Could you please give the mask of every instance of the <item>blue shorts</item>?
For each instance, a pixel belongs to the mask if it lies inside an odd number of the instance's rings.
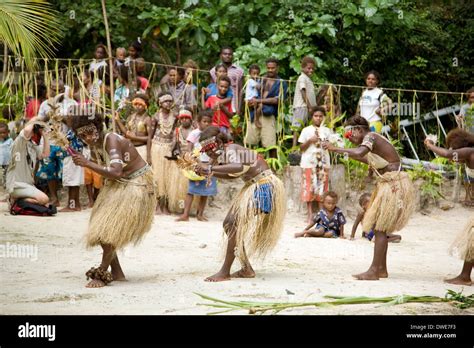
[[[375,235],[374,231],[372,230],[370,230],[369,233],[364,233],[364,237],[368,239],[370,241],[372,240]]]
[[[325,233],[327,232],[331,232],[333,234],[333,238],[338,238],[340,233],[337,230],[331,229],[328,227],[319,223],[316,226],[316,230],[323,229]]]

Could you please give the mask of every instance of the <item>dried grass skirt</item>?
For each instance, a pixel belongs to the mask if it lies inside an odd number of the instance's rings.
[[[457,236],[450,248],[450,252],[452,255],[460,257],[463,260],[467,262],[474,262],[474,217],[472,217],[467,223],[462,231]]]
[[[150,229],[153,221],[156,202],[152,171],[149,169],[143,174],[135,178],[125,182],[113,180],[107,180],[105,185],[100,191],[91,213],[88,231],[86,235],[86,241],[88,248],[102,244],[107,244],[112,245],[115,249],[120,249],[131,243],[137,244]]]
[[[245,246],[245,252],[249,257],[254,255],[258,258],[262,258],[275,247],[280,237],[283,227],[283,222],[286,211],[286,196],[283,182],[270,171],[266,171],[257,177],[247,182],[234,200],[231,206],[230,211],[234,218],[234,224],[236,231],[236,256],[243,255]]]
[[[363,225],[364,231],[368,231],[372,230],[387,233],[398,231],[405,227],[415,207],[415,189],[411,180],[406,172],[388,172],[377,178],[377,185],[371,197],[370,203],[363,220]]]

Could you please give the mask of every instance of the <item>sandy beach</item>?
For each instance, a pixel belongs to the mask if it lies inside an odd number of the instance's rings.
[[[197,304],[204,302],[194,292],[224,299],[260,301],[322,301],[324,295],[360,296],[391,296],[403,294],[444,296],[447,289],[462,291],[463,287],[443,283],[443,277],[458,275],[463,261],[448,255],[448,247],[473,210],[458,206],[448,211],[432,208],[430,215],[414,214],[408,225],[402,232],[402,243],[389,245],[388,260],[389,278],[378,281],[357,281],[351,275],[368,269],[372,256],[373,244],[361,238],[359,229],[355,242],[347,239],[293,238],[294,233],[305,228],[304,215],[290,212],[286,216],[282,237],[273,253],[262,262],[253,262],[257,275],[255,279],[238,279],[217,283],[203,282],[205,277],[213,274],[219,269],[222,255],[221,248],[223,242],[221,225],[227,208],[211,208],[207,210],[208,222],[199,222],[193,218],[188,222],[175,223],[176,216],[156,216],[152,229],[140,245],[128,247],[118,254],[128,281],[115,283],[100,289],[85,288],[85,272],[100,261],[101,249],[86,250],[82,238],[87,225],[91,209],[75,213],[59,213],[53,217],[10,216],[6,203],[0,203],[0,243],[5,251],[0,260],[0,314],[205,314],[214,310]],[[362,305],[327,308],[304,308],[285,311],[284,314],[443,314],[454,315],[474,313],[473,309],[463,311],[443,303],[429,304],[407,304],[394,306]],[[13,247],[29,245],[31,254],[15,255]],[[353,220],[349,215],[346,234],[350,234]],[[472,287],[464,287],[464,292],[472,294]],[[246,314],[245,310],[233,313]]]

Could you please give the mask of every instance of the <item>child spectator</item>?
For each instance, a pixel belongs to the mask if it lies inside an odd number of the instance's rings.
[[[233,115],[231,102],[227,96],[231,84],[230,79],[226,76],[224,76],[219,79],[218,84],[218,94],[209,97],[205,103],[205,108],[211,108],[214,112],[213,121],[213,125],[219,127],[221,131],[227,135],[230,135],[230,124],[229,120]]]
[[[302,237],[314,237],[335,238],[339,237],[344,239],[344,224],[347,222],[341,209],[336,206],[338,199],[337,193],[330,191],[323,194],[323,207],[314,217],[311,223],[307,226],[303,232],[295,233],[295,238]],[[316,225],[316,229],[310,229],[315,225]]]
[[[138,58],[135,65],[136,73],[137,77],[141,84],[137,84],[138,88],[141,88],[142,90],[146,91],[149,85],[149,80],[144,76],[145,72],[145,60],[142,58]]]
[[[218,93],[218,83],[219,79],[225,76],[227,76],[227,68],[223,63],[216,65],[215,69],[216,73],[216,83],[212,83],[207,86],[206,88],[202,88],[202,93],[204,96],[202,103],[202,105],[205,105],[205,103],[210,96],[217,95]],[[231,88],[229,88],[224,103],[227,103],[228,98],[231,102],[233,97],[233,93]]]
[[[169,174],[171,178],[170,185],[169,205],[173,212],[182,212],[184,207],[186,196],[188,189],[188,179],[183,175],[175,160],[171,160],[169,164]],[[178,118],[178,125],[174,131],[172,145],[172,157],[183,156],[188,150],[188,146],[187,139],[192,130],[193,113],[191,108],[184,107],[179,111]]]
[[[245,101],[248,106],[248,101],[254,98],[260,98],[260,90],[261,86],[260,81],[260,67],[256,64],[252,64],[249,68],[249,78],[247,82],[247,85],[245,93]],[[255,123],[256,127],[260,128],[262,127],[260,119],[261,115],[261,104],[256,104],[250,108],[250,121]]]
[[[96,73],[98,69],[107,67],[107,61],[105,60],[107,57],[107,48],[102,44],[98,44],[96,47],[95,51],[94,56],[95,59],[91,62],[89,69],[89,71]]]
[[[190,85],[194,95],[194,100],[197,101],[198,99],[198,88],[196,84],[194,83],[193,78],[193,74],[194,72],[198,73],[199,67],[196,62],[191,59],[188,59],[183,65],[183,66],[186,70],[185,71],[185,76],[184,80],[187,85]]]
[[[9,132],[8,125],[4,122],[0,122],[0,186],[5,186],[6,180],[6,176],[7,168],[10,162],[11,158],[11,150],[13,143],[13,139],[9,137]]]
[[[313,83],[310,76],[312,75],[316,66],[316,62],[313,58],[306,56],[302,59],[301,64],[302,71],[296,83],[293,105],[292,127],[299,129],[305,126],[308,120],[309,110],[316,105],[316,97]],[[293,134],[293,146],[297,145],[298,130],[294,129]]]
[[[189,216],[193,200],[195,195],[200,196],[197,209],[197,220],[202,221],[209,221],[204,215],[204,211],[208,197],[217,195],[217,181],[215,177],[212,177],[208,188],[206,179],[200,180],[189,180],[188,190],[185,202],[184,213],[175,221],[189,221]],[[188,146],[188,150],[198,152],[201,163],[209,163],[210,159],[206,154],[200,152],[201,146],[199,142],[199,137],[203,130],[210,126],[212,122],[213,113],[211,109],[205,109],[200,112],[197,119],[198,123],[198,128],[192,131],[187,138]]]
[[[2,108],[2,117],[7,121],[7,125],[10,137],[14,140],[18,134],[21,128],[19,127],[21,126],[19,121],[16,121],[16,115],[14,110],[9,106]]]
[[[84,171],[82,167],[75,165],[70,154],[66,152],[63,162],[63,166],[62,183],[63,187],[68,188],[68,205],[59,211],[62,212],[74,212],[81,211],[80,200],[80,186],[84,184]],[[69,142],[69,146],[75,153],[82,154],[84,143],[79,139],[71,128],[73,116],[68,116],[66,119],[66,123],[69,128],[66,134],[66,137]]]
[[[129,56],[125,59],[125,66],[130,66],[130,62],[137,59],[141,56],[143,49],[140,39],[139,39],[135,41],[134,41],[129,45],[128,52]]]
[[[370,204],[371,194],[367,193],[363,193],[359,198],[359,204],[362,210],[357,216],[354,222],[352,229],[350,240],[354,240],[354,237],[358,226],[363,219],[366,212]],[[401,236],[394,234],[388,234],[387,237],[389,242],[393,242],[396,243],[401,241]],[[362,231],[362,237],[367,239],[371,242],[375,234],[373,229],[368,232]]]
[[[118,67],[124,65],[127,55],[127,51],[124,47],[120,47],[116,49],[115,60],[115,64],[114,62],[115,67]]]
[[[330,157],[328,151],[321,148],[321,142],[328,139],[331,133],[330,129],[322,125],[325,115],[325,108],[316,106],[311,110],[312,118],[312,125],[304,128],[301,133],[298,140],[301,145],[300,148],[302,153],[300,165],[303,171],[302,190],[302,200],[307,203],[308,213],[308,224],[311,220],[313,215],[313,201],[320,202],[324,192],[328,191],[329,181]]]

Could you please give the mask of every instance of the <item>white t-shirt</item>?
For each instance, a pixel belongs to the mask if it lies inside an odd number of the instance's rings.
[[[317,147],[312,143],[302,154],[300,165],[301,168],[314,168],[317,163],[316,157],[316,153],[322,152],[322,158],[324,168],[330,168],[330,157],[328,151]],[[298,140],[299,143],[304,143],[314,136],[317,129],[318,129],[318,133],[321,140],[328,140],[331,133],[330,129],[324,126],[316,127],[312,125],[304,128],[301,133]]]
[[[90,63],[89,71],[90,71],[95,73],[98,69],[102,67],[106,67],[107,65],[106,61],[105,60],[97,61],[95,60]]]
[[[252,99],[253,98],[258,98],[259,93],[258,92],[257,88],[258,84],[258,82],[253,79],[249,79],[247,83],[247,85],[245,93],[245,100],[248,101]]]
[[[210,160],[209,156],[205,153],[201,153],[200,151],[202,147],[199,141],[199,137],[202,132],[199,128],[195,128],[197,129],[192,130],[188,136],[186,140],[192,143],[193,143],[194,147],[193,147],[195,151],[199,151],[199,155],[200,159],[201,162],[206,163],[210,162]]]
[[[377,88],[371,89],[365,89],[363,92],[361,97],[359,101],[360,111],[360,115],[366,119],[369,123],[379,121],[381,120],[380,115],[376,114],[375,110],[380,107],[380,101],[382,100],[381,95],[385,94],[381,89]]]
[[[314,85],[312,81],[305,73],[301,73],[297,80],[295,89],[295,93],[293,103],[293,108],[309,107],[306,104],[302,94],[302,90],[304,89],[306,93],[306,97],[312,106],[316,106],[316,98],[315,94]]]

